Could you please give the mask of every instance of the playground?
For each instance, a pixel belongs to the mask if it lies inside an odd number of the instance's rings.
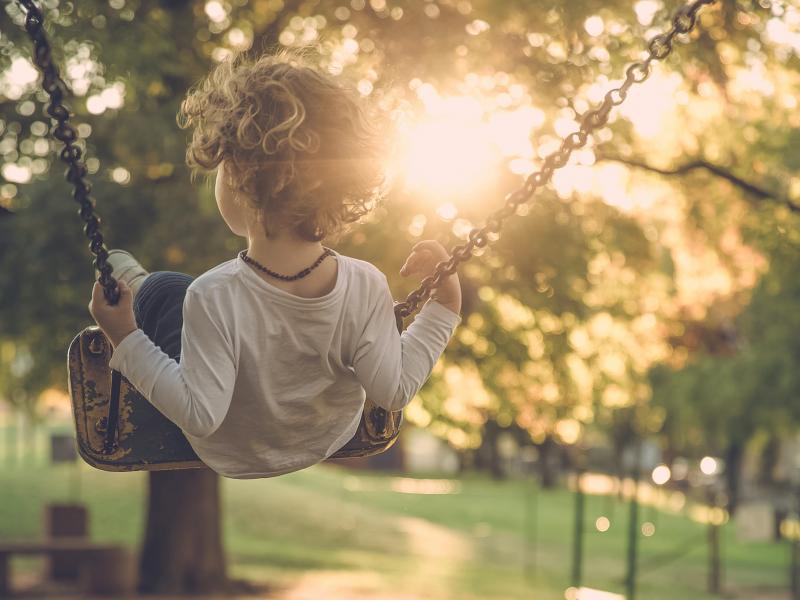
[[[800,227],[800,5],[782,0],[497,1],[493,0],[4,0],[0,14],[0,598],[100,599],[377,600],[800,600]]]

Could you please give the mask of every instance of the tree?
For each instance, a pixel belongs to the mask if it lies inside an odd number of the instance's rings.
[[[653,370],[654,401],[665,409],[666,418],[662,432],[673,455],[680,452],[692,456],[715,454],[724,457],[729,508],[733,513],[738,503],[742,463],[747,446],[762,434],[771,444],[796,432],[800,419],[796,400],[800,391],[800,380],[796,366],[800,360],[800,350],[795,333],[800,325],[796,308],[800,295],[800,288],[794,275],[800,256],[797,240],[783,238],[777,241],[771,233],[762,244],[765,252],[770,252],[770,268],[758,285],[748,306],[736,319],[724,345],[719,343],[720,336],[708,331],[704,337],[702,347],[695,350],[695,359],[677,371],[664,366]]]

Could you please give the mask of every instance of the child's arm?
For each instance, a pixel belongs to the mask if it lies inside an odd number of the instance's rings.
[[[433,367],[443,351],[460,319],[461,292],[458,277],[454,274],[448,278],[419,313],[412,324],[400,335],[396,328],[391,294],[387,282],[370,316],[354,357],[354,367],[356,375],[371,400],[379,406],[388,410],[398,410],[407,405],[428,378]],[[436,242],[428,241],[417,245],[401,271],[403,276],[416,275],[424,277],[430,274],[437,263],[448,258],[445,249]]]
[[[90,311],[115,347],[109,367],[120,371],[156,408],[188,434],[197,437],[205,437],[214,432],[222,422],[229,409],[236,373],[232,344],[229,337],[202,298],[190,289],[184,299],[181,359],[180,364],[163,352],[135,325],[129,300],[131,294],[123,289],[120,303],[113,307],[108,305],[102,297],[102,292],[93,300]]]

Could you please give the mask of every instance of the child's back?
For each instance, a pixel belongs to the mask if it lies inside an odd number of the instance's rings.
[[[218,168],[216,195],[221,214],[233,232],[248,239],[248,250],[200,276],[177,294],[158,284],[163,278],[174,290],[175,274],[151,274],[144,279],[135,324],[125,311],[130,311],[131,291],[125,290],[118,308],[93,301],[92,312],[116,347],[110,366],[121,371],[160,411],[182,428],[199,457],[218,473],[239,478],[272,476],[303,468],[327,458],[355,434],[367,394],[378,406],[395,411],[406,405],[425,381],[459,321],[460,289],[456,275],[449,277],[404,334],[397,333],[387,278],[371,264],[324,249],[320,241],[364,213],[380,179],[375,167],[379,161],[356,101],[329,79],[313,71],[296,69],[277,59],[266,58],[256,62],[220,66],[184,104],[184,116],[196,128],[188,153],[190,164]],[[423,242],[414,249],[401,274],[426,276],[447,253],[435,242]],[[142,269],[135,263],[114,271],[124,280]],[[163,341],[180,330],[180,345],[170,350]],[[182,308],[182,322],[172,314]]]
[[[200,458],[215,470],[230,477],[263,477],[297,470],[325,459],[350,439],[358,426],[366,392],[375,403],[389,410],[399,410],[414,396],[446,345],[458,316],[437,304],[430,304],[401,339],[394,325],[392,302],[384,274],[368,263],[337,254],[338,274],[333,290],[320,298],[304,298],[289,294],[264,281],[240,257],[225,263],[200,276],[190,287],[184,302],[183,348],[180,366],[158,350],[142,333],[129,335],[114,356],[114,365],[134,381],[145,396],[182,427]]]

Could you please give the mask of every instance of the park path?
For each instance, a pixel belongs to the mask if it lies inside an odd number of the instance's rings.
[[[196,600],[434,600],[440,595],[432,594],[424,596],[388,591],[386,589],[386,582],[376,573],[352,571],[313,571],[302,576],[290,586],[253,593],[231,595],[195,596]],[[38,582],[24,577],[15,581],[15,588],[20,590],[20,594],[13,596],[21,600],[86,600],[86,595],[73,593],[62,593],[50,587],[42,588]],[[791,600],[789,592],[750,590],[726,594],[720,597],[723,600]],[[159,595],[161,596],[115,596],[91,597],[95,600],[186,600],[185,596]],[[549,598],[533,595],[529,600],[561,600],[561,598]]]
[[[430,598],[387,592],[375,592],[373,585],[362,578],[360,574],[348,573],[331,573],[321,572],[312,576],[304,577],[295,585],[288,589],[270,591],[257,594],[213,596],[191,596],[197,600],[364,600],[430,600]],[[84,594],[61,594],[56,591],[35,588],[21,591],[12,597],[21,600],[87,600]],[[92,596],[92,600],[186,600],[186,596]]]
[[[379,573],[364,571],[340,571],[311,571],[301,576],[289,586],[264,590],[255,593],[193,597],[199,600],[433,600],[449,595],[432,591],[424,596],[406,593],[387,591],[387,583]],[[470,549],[463,545],[460,536],[451,537],[449,530],[439,531],[428,529],[431,524],[411,518],[403,527],[420,535],[420,542],[425,533],[429,539],[438,543],[420,544],[419,549],[430,557],[449,551],[459,553],[469,553]],[[14,597],[20,600],[86,600],[86,595],[62,592],[48,585],[43,587],[38,577],[27,574],[20,577],[15,577],[14,588],[22,592]],[[791,600],[789,592],[752,589],[723,594],[721,600]],[[115,596],[93,597],[94,600],[186,600],[185,596],[160,595],[156,596]],[[533,595],[529,600],[561,600],[561,598],[549,598]],[[466,600],[480,600],[476,596]]]
[[[193,597],[197,600],[390,600],[433,600],[436,596],[421,596],[390,592],[378,589],[386,582],[382,582],[378,574],[365,572],[317,571],[303,576],[289,588],[266,591],[254,594]],[[83,594],[60,594],[54,590],[39,593],[33,588],[14,597],[20,600],[87,600]],[[720,596],[726,600],[790,600],[789,593],[761,592],[753,590]],[[125,597],[110,596],[106,597],[93,597],[93,600],[170,600],[186,600],[186,596],[129,596]],[[530,600],[561,600],[558,598],[548,598],[532,596]]]
[[[390,586],[380,573],[365,571],[338,571],[310,571],[302,575],[289,586],[271,589],[264,592],[233,595],[201,597],[205,600],[431,600],[446,595],[446,590],[432,590],[425,596],[391,591]],[[411,553],[419,558],[413,577],[426,581],[447,581],[451,569],[474,555],[474,543],[466,535],[419,518],[401,516],[394,525],[404,533]],[[37,574],[30,573],[15,578],[14,588],[24,591],[18,597],[27,600],[34,598],[45,600],[87,600],[81,595],[60,593],[56,590],[42,588]],[[185,600],[185,597],[163,596],[147,596],[146,600]],[[135,596],[125,597],[93,597],[93,600],[136,600]]]

